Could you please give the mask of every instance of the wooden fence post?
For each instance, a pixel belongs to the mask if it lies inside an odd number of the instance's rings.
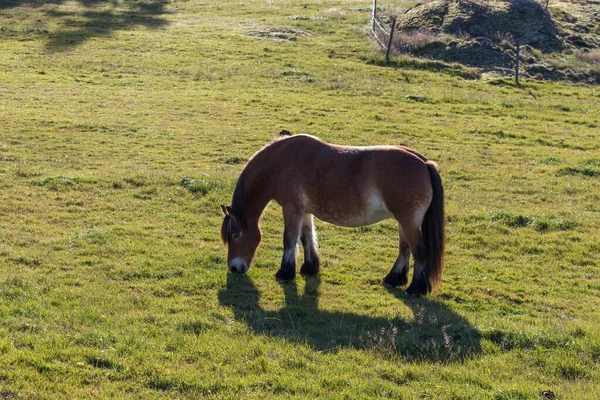
[[[515,72],[515,77],[516,87],[520,87],[519,79],[520,59],[520,42],[518,38],[516,40],[516,53]]]
[[[392,19],[392,23],[390,32],[389,37],[389,39],[386,52],[386,63],[389,64],[390,62],[390,54],[393,38],[395,28],[396,24],[396,17],[395,15]]]
[[[376,22],[376,16],[377,0],[373,0],[372,19],[372,29],[375,34]]]

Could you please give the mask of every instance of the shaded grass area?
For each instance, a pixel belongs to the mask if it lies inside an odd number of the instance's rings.
[[[562,168],[558,171],[559,174],[564,175],[581,175],[591,177],[595,177],[600,176],[600,159],[587,159],[582,164],[575,166],[570,166]]]
[[[429,60],[418,60],[420,59],[401,56],[393,59],[388,64],[384,57],[379,56],[368,59],[368,63],[374,65],[391,67],[397,69],[407,69],[429,71],[442,73],[470,80],[478,79],[480,75],[477,69],[464,66],[460,64],[453,64]]]
[[[156,29],[166,26],[167,20],[163,17],[166,12],[165,7],[169,2],[165,0],[81,0],[72,2],[63,0],[42,1],[38,0],[5,0],[0,5],[0,10],[29,9],[31,13],[18,15],[16,19],[17,23],[0,27],[0,36],[6,36],[18,39],[24,37],[31,39],[41,39],[46,41],[47,49],[53,51],[66,51],[85,42],[91,38],[109,36],[115,31],[130,30],[142,27]],[[36,16],[43,19],[38,19],[30,26],[19,26],[28,19]],[[11,19],[13,14],[8,14]]]
[[[222,305],[231,307],[237,319],[245,322],[255,333],[271,336],[280,336],[293,341],[308,344],[320,351],[329,351],[342,347],[350,347],[360,349],[375,349],[384,353],[397,353],[409,360],[437,362],[452,362],[479,354],[480,350],[480,336],[478,331],[459,315],[439,302],[426,299],[411,299],[395,289],[389,291],[404,302],[412,311],[412,317],[400,318],[375,318],[355,312],[334,312],[319,310],[318,301],[321,278],[308,278],[301,296],[296,281],[284,286],[285,307],[275,311],[264,310],[259,303],[260,293],[249,277],[228,275],[227,288],[219,293],[219,300]]]
[[[597,170],[599,95],[594,87],[525,81],[520,89],[508,82],[467,79],[469,70],[399,59],[388,69],[365,33],[371,3],[336,1],[207,3],[196,1],[166,1],[150,15],[165,21],[152,27],[133,18],[131,24],[119,20],[148,2],[21,2],[0,6],[0,92],[0,362],[0,398],[166,397],[373,398],[539,399],[546,390],[561,398],[596,399],[599,379],[598,226],[600,191]],[[446,191],[448,242],[447,263],[440,291],[424,300],[405,297],[403,289],[386,290],[379,284],[397,257],[397,225],[391,222],[347,230],[317,221],[323,269],[321,276],[281,286],[273,278],[280,262],[283,224],[279,205],[269,205],[262,221],[263,242],[248,276],[227,275],[225,251],[219,241],[220,205],[229,203],[237,177],[247,159],[284,129],[317,135],[333,143],[363,145],[387,143],[411,146],[438,162]],[[49,44],[69,29],[79,38],[58,52]],[[251,32],[297,32],[293,40]],[[108,13],[87,28],[89,11]]]

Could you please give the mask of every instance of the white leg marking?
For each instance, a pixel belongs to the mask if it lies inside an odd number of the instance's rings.
[[[317,236],[314,224],[314,218],[312,214],[305,214],[302,227],[303,245],[304,248],[305,262],[311,262],[313,258],[317,252]]]
[[[297,253],[298,251],[298,246],[294,246],[293,248],[285,250],[283,259],[285,264],[292,264],[295,262]]]
[[[408,269],[410,265],[409,264],[409,258],[399,255],[393,267],[394,268],[394,272],[400,273],[406,269]]]

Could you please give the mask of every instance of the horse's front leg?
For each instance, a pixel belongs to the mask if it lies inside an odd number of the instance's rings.
[[[304,250],[304,262],[300,270],[300,274],[307,276],[313,276],[318,274],[320,266],[317,248],[317,240],[316,233],[314,229],[313,214],[304,214],[300,237]]]
[[[303,218],[303,213],[298,211],[295,207],[284,208],[283,209],[285,227],[284,228],[284,235],[283,239],[284,251],[280,269],[275,276],[278,281],[283,283],[293,280],[296,274],[296,263],[297,241],[301,230]]]

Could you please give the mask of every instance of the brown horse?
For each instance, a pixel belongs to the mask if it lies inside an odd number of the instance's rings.
[[[296,272],[296,249],[299,236],[304,249],[304,262],[300,270],[303,275],[316,275],[319,271],[319,261],[313,215],[322,220],[336,225],[354,227],[371,224],[393,217],[399,224],[399,254],[389,274],[384,278],[383,283],[392,286],[402,286],[408,283],[409,260],[411,253],[414,259],[414,275],[407,292],[413,295],[427,294],[440,281],[443,267],[445,242],[444,197],[441,179],[435,164],[414,150],[401,146],[384,146],[356,147],[332,145],[308,135],[291,136],[288,131],[282,131],[282,136],[256,153],[245,166],[238,180],[230,207],[220,205],[224,215],[221,232],[222,241],[228,248],[228,267],[231,272],[247,273],[261,239],[259,220],[266,205],[273,199],[282,206],[284,221],[284,251],[281,267],[275,277],[282,282],[294,280]]]

